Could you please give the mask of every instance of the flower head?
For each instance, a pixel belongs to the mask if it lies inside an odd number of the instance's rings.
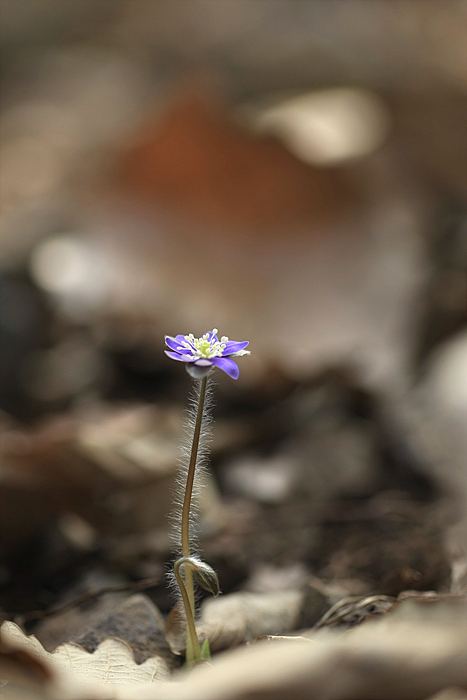
[[[239,342],[230,340],[224,335],[219,341],[217,328],[196,339],[193,334],[174,336],[176,337],[165,336],[165,343],[171,349],[165,351],[166,355],[175,360],[187,363],[186,369],[194,378],[200,378],[207,375],[213,367],[217,367],[225,372],[233,379],[237,379],[239,375],[239,369],[232,357],[250,354],[245,348],[249,345],[248,341]]]

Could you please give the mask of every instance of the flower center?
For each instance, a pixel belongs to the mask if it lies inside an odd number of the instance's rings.
[[[216,339],[217,329],[213,329],[212,334],[208,333],[204,334],[201,338],[195,338],[193,334],[186,335],[185,340],[181,345],[179,349],[183,351],[188,350],[193,356],[204,359],[210,359],[214,357],[221,357],[225,348],[229,337],[223,336],[220,341]]]

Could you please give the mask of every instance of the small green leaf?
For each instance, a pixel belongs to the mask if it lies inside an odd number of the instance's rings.
[[[210,647],[208,639],[205,639],[201,647],[201,657],[203,661],[208,662],[212,659],[211,658]]]

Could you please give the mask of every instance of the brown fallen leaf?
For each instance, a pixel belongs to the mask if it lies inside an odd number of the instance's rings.
[[[115,407],[104,403],[97,402],[83,414],[78,411],[51,417],[31,429],[7,428],[1,432],[2,479],[0,494],[5,505],[0,514],[0,525],[5,533],[1,546],[8,551],[28,540],[40,527],[57,513],[73,513],[99,532],[109,533],[113,536],[149,531],[166,523],[165,515],[171,507],[174,476],[178,451],[177,415],[166,416],[162,409],[135,404]],[[114,503],[123,503],[125,507],[117,507]]]
[[[105,639],[115,637],[129,645],[135,657],[136,662],[140,664],[149,658],[157,658],[164,662],[169,670],[179,665],[178,660],[173,657],[164,639],[165,620],[161,613],[148,596],[141,594],[136,594],[121,602],[104,617],[73,640],[88,651],[93,652]]]
[[[257,235],[263,227],[277,226],[292,221],[322,222],[332,220],[338,211],[347,209],[355,197],[344,175],[335,168],[323,169],[304,164],[274,138],[259,138],[241,127],[226,115],[218,103],[217,96],[196,80],[187,86],[181,86],[171,105],[164,114],[152,119],[136,137],[134,145],[122,160],[119,174],[120,186],[139,195],[170,208],[175,207],[194,220],[223,230],[232,226],[255,230]]]

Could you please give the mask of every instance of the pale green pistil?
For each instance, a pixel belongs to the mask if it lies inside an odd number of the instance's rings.
[[[211,359],[215,357],[221,357],[228,341],[228,337],[223,336],[220,341],[215,341],[213,337],[210,341],[208,332],[200,338],[195,338],[193,334],[186,335],[185,340],[178,349],[182,352],[188,351],[191,355],[200,359]],[[213,335],[217,334],[217,329],[213,329]]]

